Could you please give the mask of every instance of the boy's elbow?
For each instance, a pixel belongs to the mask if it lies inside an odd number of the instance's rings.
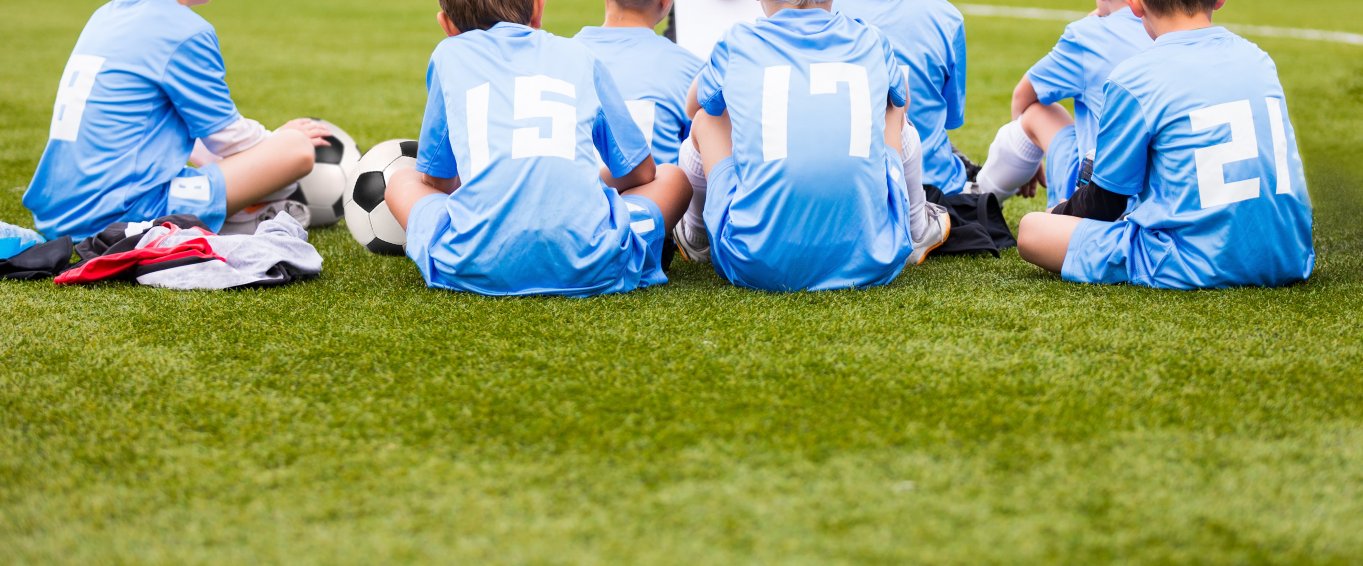
[[[293,130],[282,130],[275,135],[283,136],[288,140],[287,149],[281,157],[295,174],[300,178],[311,173],[315,165],[316,151],[311,139],[306,134]]]

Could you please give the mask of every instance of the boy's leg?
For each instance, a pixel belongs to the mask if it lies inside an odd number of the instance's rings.
[[[921,140],[918,132],[912,122],[907,120],[904,109],[898,108],[887,111],[885,135],[887,145],[892,148],[898,148],[901,159],[909,208],[911,235],[915,242],[921,241],[927,231],[928,225],[926,206],[926,195],[922,181],[923,173]]]
[[[1060,132],[1075,122],[1062,106],[1034,104],[1026,110],[1019,119],[1000,128],[990,147],[988,157],[976,180],[983,191],[993,193],[1003,200],[1017,193],[1019,189],[1037,177],[1042,160],[1053,138]]]
[[[701,155],[705,173],[708,177],[712,171],[719,163],[732,156],[732,127],[727,111],[719,117],[713,116],[701,110],[694,119],[692,129],[692,137]]]
[[[732,155],[731,129],[727,113],[720,117],[713,117],[701,110],[693,121],[691,136],[683,142],[679,156],[679,163],[691,189],[688,206],[683,218],[676,226],[673,239],[685,259],[695,262],[709,262],[709,236],[704,218],[710,171],[721,161]]]
[[[314,166],[315,148],[310,136],[300,131],[285,128],[248,150],[224,159],[216,163],[226,182],[227,215],[232,215],[308,175]]]
[[[422,174],[413,169],[404,169],[394,173],[387,185],[385,193],[385,201],[390,211],[405,231],[408,227],[408,221],[412,211],[418,202],[427,197],[433,195],[446,194],[424,182]]]
[[[1019,227],[1018,238],[1018,247],[1021,257],[1027,261],[1055,273],[1062,271],[1073,233],[1084,219],[1078,217],[1037,212],[1024,215]]]
[[[685,231],[692,234],[701,234],[705,233],[704,212],[708,183],[702,158],[693,137],[689,137],[683,142],[679,152],[679,166],[685,175],[692,189],[692,193],[688,208],[685,213],[681,222],[685,227]]]

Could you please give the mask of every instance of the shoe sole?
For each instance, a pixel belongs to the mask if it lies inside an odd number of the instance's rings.
[[[678,254],[686,261],[692,263],[709,263],[708,257],[704,260],[700,260],[691,256],[683,242],[685,241],[680,232],[680,223],[672,230],[672,239]]]
[[[923,264],[931,254],[931,253],[945,244],[950,236],[952,226],[949,216],[944,230],[944,234],[940,241],[927,249],[922,255],[913,265],[918,266]]]

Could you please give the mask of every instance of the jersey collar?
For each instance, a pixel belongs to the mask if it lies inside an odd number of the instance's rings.
[[[491,27],[487,31],[496,35],[512,37],[517,36],[523,36],[532,34],[536,31],[528,26],[510,22],[500,22]]]
[[[829,11],[821,9],[804,9],[784,8],[768,18],[769,20],[784,22],[796,29],[807,29],[814,31],[824,28],[833,18],[835,14]]]
[[[1214,26],[1196,30],[1171,32],[1163,35],[1155,41],[1156,45],[1177,44],[1191,44],[1200,42],[1204,40],[1227,35],[1230,33],[1226,28],[1219,26]]]

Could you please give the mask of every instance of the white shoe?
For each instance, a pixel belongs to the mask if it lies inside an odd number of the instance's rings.
[[[311,220],[311,215],[306,205],[299,202],[285,199],[263,202],[252,205],[233,215],[224,222],[220,234],[227,235],[253,235],[260,224],[274,218],[280,214],[289,214],[303,226],[308,226]]]
[[[693,231],[685,220],[677,223],[673,231],[673,239],[679,252],[685,260],[697,263],[710,263],[710,247],[707,234],[703,231]]]
[[[907,262],[910,265],[921,265],[930,253],[944,244],[950,236],[951,224],[950,216],[946,208],[938,204],[929,202],[925,204],[928,229],[921,240],[913,241],[913,251]]]

